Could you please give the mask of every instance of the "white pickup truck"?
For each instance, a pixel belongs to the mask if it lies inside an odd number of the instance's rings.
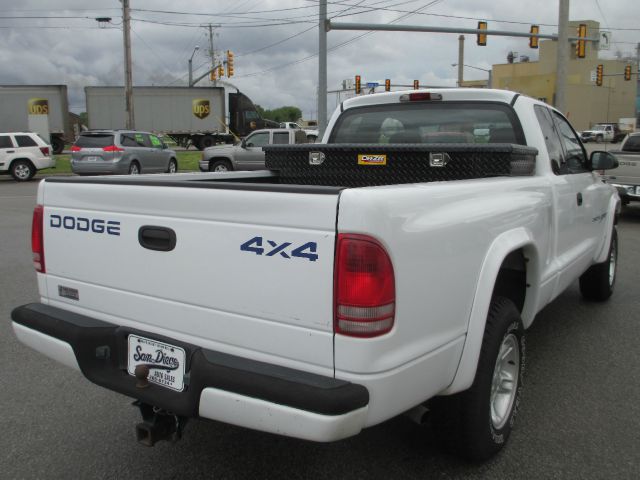
[[[91,382],[136,399],[144,420],[137,425],[138,440],[150,446],[163,439],[180,437],[186,418],[202,417],[278,434],[322,442],[343,439],[404,412],[416,419],[429,418],[444,445],[471,459],[486,459],[505,445],[520,404],[525,357],[524,334],[538,312],[578,278],[584,298],[605,301],[614,289],[617,255],[616,217],[620,201],[614,188],[602,182],[594,169],[613,168],[616,162],[608,152],[593,152],[590,159],[568,121],[548,105],[512,92],[495,90],[445,89],[385,93],[346,100],[334,113],[322,143],[267,147],[267,171],[93,178],[47,178],[40,184],[33,218],[32,247],[41,303],[20,306],[12,312],[14,332],[23,343],[83,373]]]
[[[623,206],[633,201],[635,202],[640,201],[640,132],[632,132],[626,136],[619,150],[611,150],[610,153],[614,155],[619,163],[619,167],[615,170],[601,172],[606,182],[611,184],[617,188]]]

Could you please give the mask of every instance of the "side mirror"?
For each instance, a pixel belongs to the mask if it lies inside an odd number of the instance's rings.
[[[247,147],[246,142],[244,139],[242,139],[240,145],[242,149],[243,147],[243,149]]]
[[[590,154],[590,159],[592,170],[607,170],[614,169],[618,167],[619,163],[616,157],[610,153],[605,151],[595,151]]]
[[[162,147],[161,147],[164,151],[164,149],[168,149],[168,146],[166,144],[162,143]]]

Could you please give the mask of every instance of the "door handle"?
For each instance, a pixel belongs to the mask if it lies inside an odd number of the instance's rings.
[[[140,245],[144,248],[156,251],[170,251],[174,249],[176,245],[176,236],[175,231],[167,227],[153,226],[141,226],[138,233],[138,238]]]
[[[583,197],[581,192],[578,192],[577,195],[577,205],[580,206],[582,205],[583,201]]]
[[[15,153],[15,151],[13,150],[7,150],[6,153]]]

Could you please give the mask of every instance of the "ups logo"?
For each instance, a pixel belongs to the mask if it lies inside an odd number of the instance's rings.
[[[206,99],[194,99],[192,103],[192,109],[193,113],[197,118],[202,119],[206,118],[210,113],[210,101]]]
[[[47,99],[39,98],[31,98],[28,102],[28,113],[31,115],[48,115],[49,112],[48,101]]]

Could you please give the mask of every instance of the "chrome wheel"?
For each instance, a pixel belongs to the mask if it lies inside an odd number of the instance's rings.
[[[214,167],[214,172],[228,172],[229,170],[225,164],[219,164]]]
[[[491,418],[492,423],[495,429],[501,429],[506,423],[510,416],[516,396],[518,383],[520,364],[520,355],[518,339],[512,332],[504,338],[500,347],[494,370],[492,379],[490,400]]]
[[[169,173],[176,173],[177,171],[177,165],[175,161],[171,160],[169,164]]]
[[[130,167],[129,172],[130,175],[138,175],[140,172],[138,165],[136,163],[132,163]]]
[[[609,286],[611,287],[614,285],[616,273],[617,259],[617,242],[612,238],[611,250],[609,260],[609,276],[608,274]]]
[[[19,163],[13,170],[14,176],[15,176],[17,180],[24,181],[28,180],[30,178],[31,174],[31,169],[28,165],[24,163]]]

